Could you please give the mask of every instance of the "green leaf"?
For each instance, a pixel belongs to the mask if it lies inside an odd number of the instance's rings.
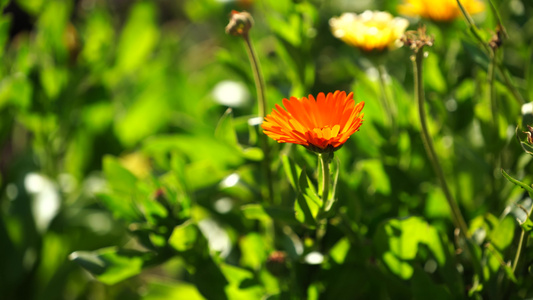
[[[509,215],[502,220],[498,224],[491,233],[489,237],[493,245],[500,251],[505,250],[512,242],[514,237],[515,227],[515,222]]]
[[[261,235],[257,233],[251,233],[239,239],[239,244],[242,254],[240,262],[242,266],[250,268],[258,271],[267,258],[267,243]]]
[[[302,171],[299,178],[299,192],[297,197],[297,201],[295,201],[295,216],[297,220],[311,227],[316,226],[316,217],[322,205],[322,201],[316,192],[312,183],[303,170]]]
[[[495,248],[493,244],[488,243],[486,246],[488,250],[487,254],[488,260],[487,266],[495,265],[492,268],[495,272],[501,268],[503,269],[509,279],[515,283],[517,282],[517,280],[514,274],[511,266],[506,263],[505,263],[504,259],[502,255],[499,250]]]
[[[444,284],[436,284],[432,279],[429,274],[425,272],[420,268],[416,268],[413,277],[412,283],[411,285],[413,293],[413,300],[423,300],[427,299],[430,294],[432,300],[442,300],[453,299],[448,287]]]
[[[147,285],[147,291],[141,299],[144,300],[158,300],[177,299],[198,300],[202,300],[206,299],[202,295],[194,285],[186,282],[178,281],[155,279],[156,280],[150,280]]]
[[[198,236],[198,230],[197,226],[190,221],[187,222],[175,227],[169,239],[169,243],[172,247],[178,251],[182,252],[193,248]]]
[[[531,198],[533,198],[533,188],[532,188],[526,184],[518,180],[513,178],[509,175],[502,169],[501,170],[501,171],[503,175],[506,179],[514,184],[519,186],[526,190]]]
[[[389,195],[391,191],[390,182],[389,177],[384,168],[382,160],[378,159],[371,159],[369,160],[365,160],[363,164],[362,163],[363,169],[369,175],[371,187],[375,189],[375,191],[379,192],[385,195]]]
[[[263,290],[256,280],[254,280],[254,274],[248,270],[244,269],[234,266],[226,264],[221,264],[220,269],[228,281],[229,283],[225,288],[226,295],[228,296],[228,299],[260,299],[265,295]]]
[[[123,192],[128,193],[136,187],[137,182],[137,178],[128,170],[122,166],[118,160],[114,157],[110,155],[106,155],[103,159],[103,170],[106,178],[108,182],[112,189],[119,192]]]
[[[233,116],[232,109],[228,108],[220,119],[215,130],[215,136],[218,140],[223,141],[233,146],[239,147],[235,130],[233,123]]]
[[[263,207],[259,204],[251,204],[247,205],[241,206],[241,210],[247,219],[258,220],[265,222],[272,222],[272,220]]]
[[[241,151],[243,157],[249,160],[256,161],[262,161],[264,157],[264,154],[262,149],[257,147],[249,147],[247,148],[242,148]]]
[[[405,219],[392,219],[381,225],[376,232],[376,239],[378,251],[384,262],[392,272],[403,279],[408,279],[412,276],[414,269],[412,262],[416,258],[419,251],[419,244],[423,244],[429,249],[439,266],[444,266],[446,259],[446,254],[440,237],[437,230],[422,219],[417,217],[412,217]]]
[[[527,232],[531,232],[533,229],[533,221],[529,218],[527,218],[524,222],[519,225]]]
[[[301,172],[301,168],[296,164],[294,162],[291,158],[284,154],[282,156],[281,154],[281,159],[285,173],[289,181],[289,182],[295,191],[299,191],[298,180],[298,176]]]
[[[98,195],[102,202],[113,214],[117,218],[121,218],[130,222],[137,221],[141,221],[142,217],[134,202],[134,197],[137,187],[137,178],[130,172],[121,165],[117,159],[111,156],[105,156],[103,160],[103,170],[109,186],[111,190],[111,193]]]
[[[437,55],[432,53],[426,58],[425,62],[426,66],[424,68],[425,72],[424,73],[424,83],[431,88],[436,91],[442,93],[446,91],[446,82],[441,72],[441,68],[439,65],[439,59]]]
[[[331,248],[330,253],[330,257],[338,264],[343,264],[350,249],[350,244],[349,240],[345,237],[340,240]]]
[[[100,281],[106,284],[112,285],[140,273],[142,269],[143,263],[149,254],[141,252],[135,251],[118,250],[115,248],[105,248],[94,252],[78,251],[73,253],[69,256],[70,260],[74,261],[94,275]]]
[[[131,72],[143,64],[147,59],[153,50],[159,38],[159,31],[156,22],[156,8],[154,4],[150,2],[143,1],[134,4],[129,14],[128,19],[122,31],[117,48],[117,72]]]

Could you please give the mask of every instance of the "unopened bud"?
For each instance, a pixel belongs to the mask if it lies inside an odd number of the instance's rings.
[[[269,256],[266,262],[266,267],[269,272],[273,275],[277,277],[281,277],[287,275],[288,275],[287,256],[287,254],[283,251],[273,251]]]
[[[410,48],[416,53],[425,46],[433,46],[434,41],[434,37],[427,34],[425,26],[421,26],[415,31],[408,31],[404,34],[400,40],[406,46]]]
[[[533,127],[529,125],[527,125],[528,129],[529,130],[525,132],[523,132],[527,134],[527,141],[529,144],[533,144]]]
[[[502,45],[504,37],[506,37],[506,34],[504,30],[501,26],[498,25],[496,28],[496,31],[489,42],[489,46],[494,50],[498,49]]]
[[[247,36],[250,29],[253,25],[254,22],[252,16],[248,12],[244,11],[240,12],[233,10],[231,13],[229,22],[225,29],[226,33],[237,36]]]

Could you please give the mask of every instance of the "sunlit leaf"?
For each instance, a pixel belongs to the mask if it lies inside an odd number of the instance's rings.
[[[295,191],[299,190],[298,180],[299,176],[300,173],[301,175],[301,168],[296,164],[294,162],[290,157],[286,155],[282,155],[281,158],[281,162],[282,160],[284,170],[289,182]]]
[[[202,300],[206,299],[198,290],[194,285],[186,282],[168,280],[157,279],[153,279],[148,282],[147,287],[147,291],[141,299],[144,300],[158,300],[177,299],[198,300]]]
[[[440,237],[436,229],[420,218],[416,217],[412,217],[405,219],[392,219],[380,226],[376,234],[376,241],[383,260],[392,272],[403,279],[411,278],[414,271],[414,266],[410,262],[415,259],[419,250],[421,244],[426,246],[431,252],[438,266],[443,266],[446,260],[446,254]]]
[[[490,239],[492,243],[498,250],[502,251],[506,249],[512,242],[514,237],[515,227],[515,221],[512,217],[507,217],[502,219],[490,234]]]
[[[140,273],[142,269],[144,259],[146,259],[147,254],[142,252],[134,251],[117,250],[114,248],[106,248],[94,252],[76,251],[68,257],[90,272],[100,281],[106,284],[112,285]]]
[[[196,241],[198,234],[198,229],[196,225],[191,222],[187,222],[175,227],[169,239],[169,243],[172,247],[178,251],[185,251],[191,249]]]
[[[216,138],[229,144],[230,145],[238,147],[237,137],[235,131],[233,124],[233,118],[232,109],[228,108],[220,119],[215,130],[215,136]]]
[[[156,9],[153,3],[149,2],[137,2],[132,7],[129,14],[128,19],[122,31],[117,48],[117,72],[131,72],[141,65],[148,57],[153,50],[159,38],[159,32],[155,24],[156,14]]]
[[[303,169],[303,171],[300,173],[299,182],[299,191],[297,199],[294,204],[295,210],[295,216],[298,221],[312,227],[316,226],[316,217],[322,204],[322,200],[320,198],[316,193],[315,188]]]
[[[267,256],[267,244],[264,238],[260,235],[256,233],[250,233],[239,240],[239,243],[242,254],[241,259],[241,263],[243,266],[258,270],[261,266],[266,260]]]

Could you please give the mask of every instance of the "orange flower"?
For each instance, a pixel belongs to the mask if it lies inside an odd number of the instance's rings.
[[[340,148],[352,134],[359,130],[363,120],[363,114],[361,112],[364,106],[364,102],[361,102],[356,105],[353,99],[353,93],[346,94],[345,92],[337,91],[329,94],[319,93],[316,99],[311,95],[299,99],[295,97],[289,99],[283,99],[283,104],[286,109],[276,104],[276,109],[272,109],[272,114],[267,115],[262,125],[265,134],[280,143],[291,143],[303,145],[310,150],[317,152],[331,152]]]
[[[403,4],[399,5],[398,9],[401,14],[412,16],[419,16],[437,21],[451,21],[461,15],[461,11],[456,0],[404,0]],[[471,14],[475,14],[483,11],[484,7],[483,3],[477,0],[462,0],[461,2],[466,10]]]

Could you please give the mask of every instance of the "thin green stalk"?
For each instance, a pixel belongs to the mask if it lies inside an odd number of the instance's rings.
[[[385,67],[381,64],[377,66],[378,72],[379,80],[381,91],[381,96],[380,98],[387,115],[387,121],[389,125],[393,128],[395,128],[395,113],[391,106],[391,102],[389,98],[387,93],[387,89],[385,79],[386,72]]]
[[[497,63],[496,50],[491,50],[491,61],[488,67],[488,71],[487,75],[489,83],[489,95],[491,106],[491,110],[493,121],[496,131],[497,132],[498,125],[497,108],[496,98],[495,83],[495,67]]]
[[[522,251],[525,234],[525,230],[523,229],[522,229],[520,237],[517,251],[512,265],[512,273],[514,274],[519,261],[520,256]]]
[[[489,47],[486,43],[482,38],[478,31],[478,29],[469,13],[467,11],[462,4],[460,0],[456,0],[459,7],[461,11],[467,22],[467,24],[470,30],[474,36],[483,47],[484,49],[487,53],[490,51]]]
[[[322,178],[322,192],[323,210],[328,207],[327,204],[329,204],[329,196],[330,174],[330,170],[329,165],[331,160],[329,158],[329,154],[325,153],[321,154],[319,154],[320,164],[321,164]]]
[[[522,228],[517,251],[512,266],[512,273],[514,274],[517,267],[524,244],[524,238],[526,233],[524,229],[525,228]],[[530,218],[531,214],[533,211],[533,206],[529,211],[524,208],[521,206],[518,207],[522,208],[526,213],[526,217],[525,221],[526,221]],[[526,243],[527,245],[527,240],[529,237],[528,235],[526,238]]]
[[[322,153],[318,154],[321,171],[322,179],[322,192],[321,190],[322,205],[319,210],[317,217],[317,245],[320,247],[322,240],[326,233],[327,219],[325,215],[327,211],[331,206],[329,195],[330,181],[330,164],[333,153]]]
[[[242,35],[246,45],[247,52],[251,65],[257,92],[258,106],[258,111],[260,119],[264,119],[266,110],[265,85],[258,59],[248,34],[247,33]],[[268,198],[270,202],[273,202],[274,192],[270,156],[270,149],[266,135],[260,133],[260,145],[264,153],[263,166],[264,174],[265,174],[268,191]]]
[[[445,178],[444,173],[440,164],[434,148],[433,143],[428,130],[424,105],[423,72],[423,64],[424,53],[423,48],[420,48],[416,54],[414,62],[415,86],[415,96],[417,100],[421,127],[421,134],[423,143],[428,157],[437,176],[444,193],[449,206],[452,212],[452,218],[455,225],[460,231],[461,236],[468,239],[468,229],[460,210],[452,195]]]
[[[260,117],[263,118],[265,117],[266,108],[265,91],[265,86],[264,81],[257,56],[248,34],[243,34],[243,39],[245,40],[247,53],[251,64],[255,83],[257,91],[258,104],[258,112]]]
[[[482,46],[486,53],[490,55],[492,51],[488,45],[483,39],[479,33],[478,29],[469,13],[467,11],[462,4],[460,0],[456,0],[461,11],[466,20],[468,26],[473,35]],[[514,85],[512,84],[511,79],[500,63],[497,63],[496,65],[503,79],[504,83],[507,88],[511,93],[517,102],[521,105],[527,103],[522,96],[518,91]]]
[[[518,103],[518,104],[522,105],[526,103],[526,101],[518,91],[514,85],[511,81],[511,78],[510,78],[508,73],[504,70],[501,64],[497,64],[498,71],[499,71],[503,79],[505,85],[510,92]]]

